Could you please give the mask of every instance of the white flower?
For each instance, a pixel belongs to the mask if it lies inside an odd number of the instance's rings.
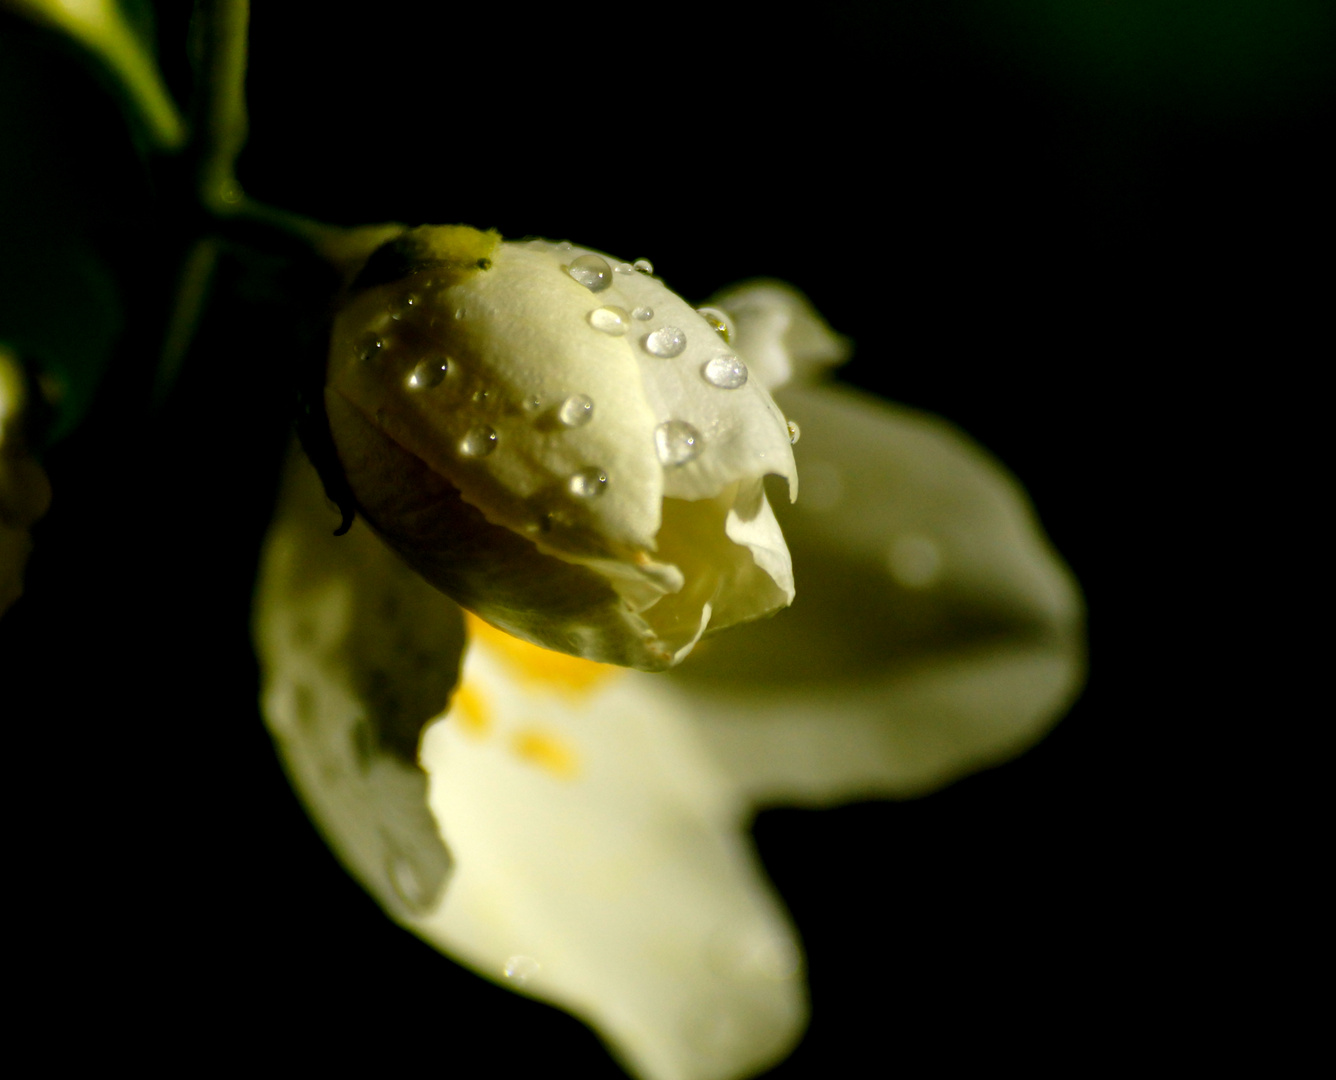
[[[669,676],[622,670],[543,651],[465,617],[409,571],[364,527],[338,540],[310,467],[294,458],[265,552],[256,605],[256,638],[265,669],[264,710],[293,782],[344,864],[400,923],[476,971],[587,1019],[631,1074],[650,1080],[729,1080],[754,1074],[785,1056],[803,1032],[807,1010],[801,946],[745,835],[751,815],[762,804],[830,805],[855,799],[919,794],[1014,754],[1036,740],[1068,705],[1083,677],[1082,605],[1075,584],[1040,532],[1020,487],[986,454],[940,420],[834,388],[794,387],[777,398],[802,424],[803,500],[778,508],[800,578],[792,609],[713,639]],[[718,302],[737,313],[735,348],[757,370],[802,372],[839,353],[838,343],[791,289],[741,286]]]
[[[795,591],[788,553],[761,483],[766,475],[783,476],[796,496],[796,474],[786,420],[729,342],[727,320],[695,310],[645,271],[584,249],[538,241],[509,243],[465,227],[427,227],[408,231],[372,255],[334,322],[325,407],[341,464],[365,518],[414,568],[454,599],[514,635],[579,656],[655,671],[680,662],[703,634],[769,613],[791,602]]]

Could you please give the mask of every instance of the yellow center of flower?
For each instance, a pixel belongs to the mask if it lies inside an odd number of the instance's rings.
[[[518,639],[466,612],[466,623],[469,642],[481,644],[495,655],[499,656],[512,671],[526,682],[543,684],[559,690],[580,693],[588,692],[597,684],[619,674],[623,670],[615,666],[585,660],[539,647]]]
[[[466,677],[453,694],[448,715],[460,731],[478,740],[499,733],[508,751],[524,763],[565,781],[575,778],[581,770],[580,754],[576,746],[562,733],[548,724],[535,724],[530,720],[506,732],[506,704],[519,702],[525,711],[558,716],[566,706],[552,700],[554,695],[564,698],[583,697],[623,670],[617,667],[580,659],[528,644],[465,612],[469,648],[478,647],[499,660],[510,686],[480,686],[489,680],[484,669]]]

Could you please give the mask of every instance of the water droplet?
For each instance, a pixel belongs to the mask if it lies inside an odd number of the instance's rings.
[[[692,460],[699,455],[703,447],[702,437],[697,429],[689,423],[679,420],[670,420],[658,426],[655,432],[655,441],[658,457],[662,464],[669,466],[680,466]]]
[[[594,406],[592,398],[583,394],[575,394],[566,398],[558,409],[558,419],[564,425],[572,428],[582,426],[591,420]]]
[[[568,241],[562,241],[556,245],[556,249],[560,251],[570,251],[573,247],[572,243]]]
[[[494,429],[486,425],[477,425],[469,430],[459,444],[459,451],[464,457],[477,458],[489,455],[496,447],[498,436]]]
[[[415,914],[424,914],[432,908],[437,897],[437,890],[433,888],[430,879],[425,877],[410,858],[403,854],[392,854],[388,861],[388,873],[393,889],[401,901]]]
[[[637,320],[646,321],[652,318],[654,313],[653,308],[646,306],[637,306],[632,313],[633,317]]]
[[[461,307],[459,308],[455,308],[453,312],[453,318],[456,320],[462,320],[466,314],[466,309]]]
[[[579,470],[571,475],[568,481],[568,488],[571,494],[579,498],[587,499],[599,496],[606,490],[608,479],[606,473],[601,469],[595,466],[590,466]]]
[[[651,261],[647,259],[642,258],[636,260],[633,264],[634,270],[646,275],[653,275],[653,265]]]
[[[630,274],[634,272],[634,268],[629,263],[619,262],[614,267],[614,272],[618,274]]]
[[[503,972],[506,978],[521,985],[527,982],[541,970],[541,964],[531,956],[523,955],[515,955],[508,958],[503,967]]]
[[[801,430],[798,424],[791,419],[786,421],[790,444],[796,444],[799,440],[801,436]]]
[[[744,385],[748,378],[748,370],[744,362],[734,354],[725,354],[713,358],[705,363],[701,369],[703,377],[711,385],[724,389],[735,389]]]
[[[732,321],[726,313],[720,309],[712,307],[703,307],[696,310],[726,342],[731,342],[734,332]]]
[[[490,399],[490,391],[486,389],[478,389],[472,394],[472,399],[475,403],[484,404]]]
[[[629,328],[629,315],[623,308],[609,305],[591,311],[588,316],[588,320],[595,329],[614,336],[623,336]]]
[[[921,589],[932,585],[940,576],[943,560],[939,545],[930,538],[921,534],[909,533],[898,536],[892,543],[887,555],[887,564],[893,578],[902,586],[909,589]]]
[[[529,394],[524,398],[523,405],[524,409],[529,412],[538,412],[542,407],[542,400],[540,396],[536,394]]]
[[[662,358],[671,358],[680,355],[686,348],[686,334],[680,329],[674,326],[664,326],[648,334],[644,340],[644,346],[649,353]]]
[[[612,283],[612,269],[606,260],[596,254],[585,254],[574,259],[568,268],[568,275],[594,293],[607,289]]]
[[[372,335],[363,339],[358,346],[357,351],[358,358],[362,361],[368,361],[380,354],[384,346],[383,340],[379,337]]]
[[[414,389],[432,388],[439,385],[447,375],[449,368],[449,360],[444,357],[437,357],[431,359],[420,361],[414,368],[408,379],[408,385]]]

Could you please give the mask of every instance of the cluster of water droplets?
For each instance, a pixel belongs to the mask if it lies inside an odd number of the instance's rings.
[[[403,381],[410,394],[435,390],[460,370],[455,361],[442,352],[417,360]],[[501,438],[495,428],[488,423],[478,423],[469,427],[456,443],[456,450],[462,458],[475,460],[487,457],[496,451]],[[580,428],[590,423],[594,414],[594,401],[588,394],[576,393],[563,398],[554,410],[555,419],[562,429]],[[566,490],[573,496],[584,501],[601,495],[608,485],[607,473],[599,466],[588,466],[573,473],[566,479]],[[608,287],[611,271],[605,273],[606,261],[593,256],[573,261],[571,274],[594,291]],[[619,308],[609,307],[591,313],[590,323],[610,333],[623,334],[631,327],[632,314]],[[362,363],[381,363],[389,353],[392,342],[373,332],[355,344],[355,355]],[[414,292],[397,299],[389,313],[391,321],[400,322],[415,309],[422,310],[422,298]],[[521,407],[526,414],[538,414],[545,403],[538,394],[528,394],[521,400]],[[475,405],[487,407],[493,396],[489,389],[480,386],[472,391],[470,398]],[[649,309],[638,309],[635,318],[646,319],[653,316]],[[455,320],[466,316],[462,308],[453,312]]]
[[[588,252],[572,260],[565,270],[576,281],[594,293],[601,293],[612,285],[617,274],[653,274],[653,264],[647,259],[613,265],[599,255]],[[655,430],[655,446],[660,462],[667,467],[680,466],[698,457],[704,447],[702,436],[694,426],[683,420],[669,420]],[[621,306],[607,304],[591,310],[586,318],[594,329],[611,336],[625,336],[632,329],[633,321],[648,322],[654,318],[653,307],[639,305],[629,312]],[[744,361],[733,352],[724,351],[707,360],[700,368],[701,378],[712,387],[723,390],[733,390],[744,386],[748,379],[748,370]],[[640,340],[641,347],[650,355],[660,359],[672,359],[684,354],[688,345],[687,333],[680,327],[665,323],[645,333]],[[727,314],[718,308],[704,307],[697,311],[727,344],[733,336],[734,328]],[[796,442],[796,426],[790,424],[791,439]],[[570,244],[559,244],[558,250],[571,250]],[[577,486],[573,477],[570,490],[575,491]]]

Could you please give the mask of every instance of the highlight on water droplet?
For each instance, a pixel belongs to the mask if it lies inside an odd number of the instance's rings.
[[[541,969],[541,964],[531,956],[523,955],[515,955],[508,958],[503,966],[503,973],[507,979],[522,985],[535,976]]]
[[[475,403],[482,404],[486,403],[490,397],[490,391],[486,389],[477,389],[472,395],[472,399]]]
[[[905,533],[895,538],[887,553],[887,566],[893,578],[902,586],[908,589],[922,589],[936,583],[942,570],[943,559],[940,547],[932,538],[916,533]]]
[[[568,488],[571,494],[579,498],[586,499],[594,498],[602,494],[606,490],[608,478],[605,472],[597,466],[590,466],[580,469],[571,475],[568,481]]]
[[[572,428],[586,425],[592,418],[594,404],[593,399],[584,394],[574,394],[564,400],[558,410],[558,419],[564,426]]]
[[[532,413],[541,410],[542,406],[542,398],[537,394],[527,394],[523,401],[523,406],[526,411]]]
[[[358,359],[365,362],[379,355],[383,349],[385,343],[379,336],[371,335],[362,339],[357,348]]]
[[[661,463],[667,466],[680,466],[696,458],[704,448],[701,433],[693,425],[681,420],[670,420],[659,425],[655,432],[655,442],[657,455]]]
[[[735,389],[744,385],[748,378],[748,370],[744,362],[734,354],[724,354],[707,361],[702,367],[702,376],[709,384],[722,389]]]
[[[459,444],[459,451],[464,457],[477,458],[486,456],[493,452],[496,447],[498,439],[496,431],[488,425],[478,425],[469,429]]]
[[[590,253],[578,257],[572,261],[568,268],[568,275],[594,293],[607,289],[612,283],[612,268],[605,259],[600,256]]]
[[[630,317],[626,310],[617,306],[609,305],[592,310],[588,316],[588,320],[595,329],[614,336],[621,336],[627,333],[630,325]]]
[[[725,341],[730,343],[734,334],[734,328],[731,320],[725,312],[718,308],[705,306],[696,310]]]
[[[644,258],[634,260],[633,267],[635,271],[646,275],[652,275],[654,267],[651,261]]]
[[[441,356],[420,361],[414,368],[407,381],[409,386],[414,389],[420,389],[436,387],[445,379],[449,369],[449,359]]]
[[[678,356],[685,350],[687,342],[685,332],[674,326],[664,326],[646,335],[643,343],[645,349],[653,355],[662,358],[670,358]]]
[[[786,422],[790,444],[796,444],[799,440],[801,436],[801,430],[799,426],[795,421],[788,419]]]
[[[638,306],[633,310],[632,314],[635,319],[641,321],[646,321],[652,318],[654,314],[653,308],[646,306]]]

